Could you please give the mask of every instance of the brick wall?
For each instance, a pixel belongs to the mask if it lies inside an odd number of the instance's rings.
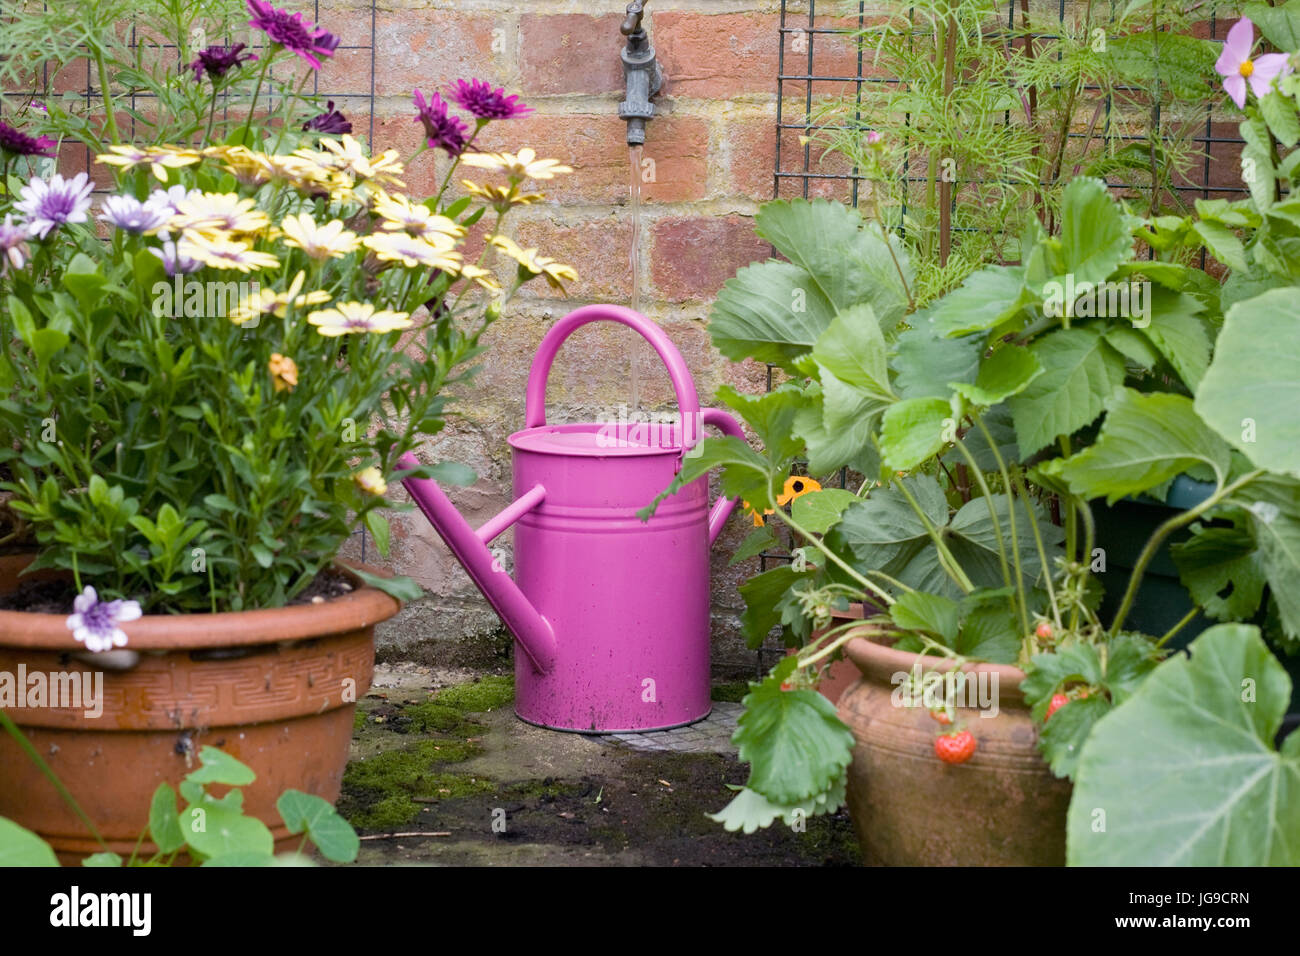
[[[426,450],[429,455],[464,461],[481,475],[474,487],[449,491],[472,524],[480,523],[511,500],[510,463],[505,437],[523,423],[523,386],[532,355],[549,322],[588,301],[627,304],[632,293],[629,153],[616,105],[622,97],[619,28],[626,0],[507,2],[500,0],[382,0],[375,16],[374,145],[410,151],[419,142],[409,98],[413,88],[441,88],[459,76],[481,77],[521,94],[536,113],[489,127],[480,145],[514,151],[525,145],[575,167],[575,173],[546,184],[549,202],[521,210],[511,230],[523,243],[576,266],[581,276],[565,301],[536,284],[515,300],[492,334],[486,366],[459,421]],[[754,391],[763,388],[764,369],[733,367],[711,349],[704,327],[710,301],[734,270],[769,253],[752,231],[752,215],[772,191],[779,3],[734,0],[654,0],[647,7],[650,34],[667,76],[656,119],[648,125],[643,178],[642,239],[636,264],[641,284],[640,309],[662,325],[682,350],[705,402],[723,381]],[[418,512],[395,517],[391,566],[418,579],[429,595],[381,631],[381,654],[445,660],[503,646],[485,638],[499,627],[496,618]],[[574,420],[615,413],[630,397],[630,359],[635,349],[642,408],[672,408],[671,390],[654,354],[628,330],[617,327],[583,329],[560,355],[551,378],[551,418]],[[749,521],[733,518],[714,556],[715,656],[719,668],[753,667],[735,631],[736,585],[752,568],[726,568],[728,554],[748,530]],[[371,33],[369,3],[320,1],[319,21],[350,45],[369,46]],[[369,90],[370,52],[343,50],[321,75],[321,90]],[[408,180],[412,193],[435,192],[436,170],[425,154]],[[369,119],[354,105],[348,117],[364,132]]]

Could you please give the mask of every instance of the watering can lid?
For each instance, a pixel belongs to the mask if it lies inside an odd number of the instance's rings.
[[[509,445],[518,450],[551,455],[586,457],[632,457],[658,455],[680,455],[682,451],[680,426],[641,422],[607,423],[588,423],[545,424],[521,430],[509,436]]]

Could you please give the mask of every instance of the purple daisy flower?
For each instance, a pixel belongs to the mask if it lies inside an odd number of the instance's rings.
[[[29,250],[26,241],[28,237],[28,231],[24,224],[13,224],[11,214],[7,214],[0,224],[0,277],[11,267],[16,270],[20,270],[25,266],[29,256]]]
[[[319,57],[331,56],[339,44],[339,39],[327,31],[303,20],[302,14],[291,14],[287,11],[275,8],[265,0],[246,0],[251,16],[250,25],[265,32],[273,44],[289,50],[306,61],[316,70],[322,66]]]
[[[414,92],[414,104],[417,110],[416,120],[424,125],[427,141],[430,147],[443,149],[453,156],[459,156],[466,146],[469,130],[464,121],[448,112],[448,106],[437,92],[432,93],[428,103],[417,88]]]
[[[0,150],[12,155],[21,156],[36,156],[54,157],[55,140],[47,136],[32,137],[18,130],[4,122],[0,120]]]
[[[86,222],[93,186],[86,173],[82,172],[66,181],[61,174],[55,173],[50,180],[32,179],[20,189],[22,201],[14,204],[14,209],[27,215],[29,235],[43,239],[54,229],[65,224]]]
[[[113,195],[105,198],[101,204],[103,212],[100,218],[122,231],[139,234],[155,231],[167,224],[175,213],[169,202],[160,204],[150,200],[142,202],[129,195]]]
[[[327,110],[304,123],[302,127],[304,131],[315,131],[330,134],[350,134],[353,128],[351,123],[346,119],[342,113],[334,109],[334,101],[327,101]]]
[[[168,276],[189,274],[197,271],[204,265],[199,261],[191,258],[180,251],[175,241],[168,240],[163,243],[162,248],[149,248],[149,252],[161,261]]]
[[[74,639],[83,643],[90,652],[100,652],[126,646],[128,637],[117,625],[138,619],[143,615],[139,602],[126,600],[100,601],[93,587],[88,586],[74,601],[74,613],[67,618],[66,625],[73,633]]]
[[[462,79],[457,81],[455,88],[451,92],[451,97],[464,109],[480,119],[488,120],[513,118],[534,111],[519,101],[519,97],[514,95],[508,96],[503,88],[494,89],[487,81]]]
[[[247,47],[243,42],[231,46],[211,45],[199,52],[196,59],[187,66],[193,70],[196,82],[201,81],[204,72],[214,81],[224,77],[226,73],[245,62],[259,59],[255,54],[241,52]]]

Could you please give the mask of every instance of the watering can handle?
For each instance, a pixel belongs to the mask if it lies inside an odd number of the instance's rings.
[[[531,368],[526,391],[525,426],[531,428],[546,424],[545,396],[549,371],[560,348],[569,335],[579,327],[595,321],[613,321],[632,328],[648,341],[663,361],[673,385],[682,422],[683,444],[685,449],[692,447],[700,438],[702,421],[697,391],[681,353],[665,333],[657,324],[631,309],[615,305],[602,304],[586,306],[573,311],[553,325],[543,338]]]
[[[728,413],[718,409],[709,409],[701,411],[701,425],[716,427],[725,435],[745,440],[745,435],[739,423]],[[708,520],[709,544],[713,544],[721,532],[728,518],[740,499],[720,497],[711,507]]]

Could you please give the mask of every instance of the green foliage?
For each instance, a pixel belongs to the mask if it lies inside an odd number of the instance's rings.
[[[1190,656],[1179,654],[1160,665],[1129,699],[1098,721],[1080,755],[1068,820],[1068,858],[1071,865],[1212,866],[1293,866],[1300,862],[1300,736],[1290,734],[1279,753],[1273,744],[1290,696],[1290,680],[1252,626],[1224,623],[1208,629],[1189,646]]]

